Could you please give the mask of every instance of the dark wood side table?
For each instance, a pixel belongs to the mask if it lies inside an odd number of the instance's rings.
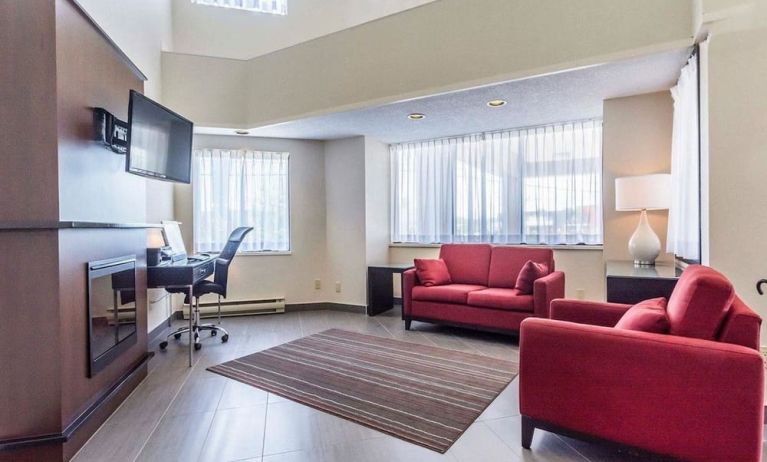
[[[643,300],[659,297],[669,298],[682,271],[672,263],[659,263],[654,266],[636,266],[630,261],[606,261],[606,276],[607,302],[631,304],[635,304]]]
[[[394,303],[393,288],[393,275],[396,273],[401,274],[414,266],[411,264],[382,264],[368,266],[367,279],[367,315],[374,316],[393,308]]]

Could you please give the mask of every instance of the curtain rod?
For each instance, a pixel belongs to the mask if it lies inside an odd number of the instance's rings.
[[[434,141],[439,141],[451,139],[456,139],[470,136],[485,135],[491,135],[504,132],[529,130],[546,127],[569,124],[575,124],[589,122],[603,121],[603,117],[594,117],[592,118],[580,119],[534,125],[493,130],[489,131],[476,132],[432,138],[418,139],[417,140],[388,143],[389,146],[398,145],[420,143]]]

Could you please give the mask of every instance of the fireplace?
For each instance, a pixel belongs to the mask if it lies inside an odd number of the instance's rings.
[[[88,328],[89,340],[88,344],[89,356],[89,378],[103,369],[128,348],[137,342],[136,327],[136,256],[125,256],[112,259],[88,262]]]

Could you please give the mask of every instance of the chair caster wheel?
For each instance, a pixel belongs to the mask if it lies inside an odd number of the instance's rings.
[[[181,338],[181,334],[179,333],[175,334],[174,333],[174,337],[177,341],[178,340]]]
[[[161,343],[160,341],[159,347],[161,350],[165,350],[168,344],[168,342],[166,341],[162,341]]]
[[[210,334],[212,337],[217,335],[217,331],[215,330],[211,330],[211,334]]]
[[[221,339],[222,343],[226,343],[227,342],[229,338],[228,334],[226,334],[221,337]]]
[[[200,343],[195,343],[194,345],[194,349],[196,350],[200,350],[202,348],[202,344]]]

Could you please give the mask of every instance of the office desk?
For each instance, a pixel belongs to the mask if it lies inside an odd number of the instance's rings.
[[[147,267],[147,284],[148,288],[168,288],[183,289],[187,292],[190,302],[190,311],[193,298],[193,288],[196,283],[205,279],[214,273],[216,257],[210,256],[199,256],[173,262],[166,262],[156,266]],[[189,320],[190,325],[189,340],[189,366],[192,367],[193,353],[193,333],[192,329],[194,316],[190,313]]]

